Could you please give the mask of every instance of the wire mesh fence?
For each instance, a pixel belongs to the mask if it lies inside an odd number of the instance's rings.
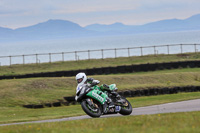
[[[172,44],[170,45],[160,45],[154,46],[134,47],[124,48],[104,49],[91,50],[77,51],[66,52],[54,53],[44,53],[34,54],[20,55],[4,56],[0,56],[0,66],[19,64],[24,64],[37,63],[35,64],[44,63],[49,63],[61,61],[72,61],[85,60],[96,59],[115,58],[120,57],[141,56],[148,55],[169,54],[181,54],[189,52],[198,52],[198,49],[200,49],[200,44]]]

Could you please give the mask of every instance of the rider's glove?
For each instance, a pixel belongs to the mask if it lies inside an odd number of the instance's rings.
[[[109,89],[109,86],[107,84],[103,84],[104,89]]]
[[[91,86],[94,86],[99,84],[101,82],[98,80],[93,80],[93,83],[92,81]]]
[[[88,77],[87,82],[91,84],[92,83],[94,79],[93,78],[89,78]]]
[[[102,91],[106,90],[110,90],[108,85],[106,84],[101,85],[100,87]]]

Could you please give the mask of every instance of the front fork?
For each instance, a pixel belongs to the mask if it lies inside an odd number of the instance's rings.
[[[99,107],[98,106],[98,105],[93,102],[93,99],[88,98],[86,99],[85,99],[88,105],[87,107],[93,112],[98,112]]]
[[[89,98],[87,98],[86,101],[87,102],[89,106],[93,106],[94,105],[92,100]]]
[[[89,105],[90,106],[95,108],[99,108],[98,105],[93,102],[93,99],[89,98],[87,98],[86,101]]]

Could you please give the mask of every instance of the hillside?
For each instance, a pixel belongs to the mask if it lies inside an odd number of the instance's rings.
[[[171,19],[158,21],[149,23],[142,25],[125,25],[121,23],[116,23],[108,25],[100,24],[94,24],[83,27],[73,22],[65,20],[50,20],[30,26],[16,29],[15,30],[7,28],[0,27],[0,41],[3,42],[31,40],[38,40],[42,39],[42,40],[67,38],[82,37],[100,36],[117,35],[133,34],[144,33],[165,32],[184,31],[196,30],[200,30],[200,14],[198,14],[183,20],[177,19]]]
[[[0,35],[2,34],[4,36],[1,36],[2,38],[0,41],[15,41],[34,40],[38,40],[43,39],[41,40],[48,39],[56,39],[70,37],[90,36],[91,36],[95,34],[95,32],[91,31],[88,30],[82,27],[75,23],[69,21],[63,20],[48,20],[48,21],[36,24],[31,26],[20,28],[14,30],[6,28],[0,28]]]
[[[200,18],[200,14],[196,14],[198,15],[195,15],[186,19],[181,20],[179,19],[174,19],[162,20],[145,24],[143,25],[125,25],[121,23],[117,23],[109,25],[95,24],[89,25],[85,27],[87,29],[97,31],[102,31],[106,32],[111,31],[119,31],[124,34],[133,33],[143,33],[160,32],[169,32],[176,31],[193,30],[200,30],[200,24],[199,26]]]

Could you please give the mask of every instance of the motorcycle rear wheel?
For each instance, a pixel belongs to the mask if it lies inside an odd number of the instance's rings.
[[[121,109],[119,113],[123,115],[130,115],[132,112],[132,106],[128,100],[124,98],[126,101],[128,105],[129,106],[121,106]]]
[[[86,114],[92,117],[96,117],[96,118],[101,116],[102,112],[100,108],[97,109],[97,112],[93,112],[89,107],[89,105],[86,101],[82,101],[81,105],[82,107],[82,108]]]

